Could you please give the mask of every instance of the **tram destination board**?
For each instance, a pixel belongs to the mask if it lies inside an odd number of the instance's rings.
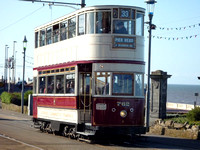
[[[116,48],[122,48],[135,49],[136,47],[136,38],[134,37],[126,37],[118,36],[114,36],[113,39],[113,46],[111,47]]]

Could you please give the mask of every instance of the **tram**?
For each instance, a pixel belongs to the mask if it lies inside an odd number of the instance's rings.
[[[144,17],[145,9],[139,7],[111,5],[86,7],[35,28],[35,48],[34,53],[33,86],[33,120],[35,124],[39,126],[42,131],[53,132],[61,132],[63,135],[72,137],[85,136],[110,135],[119,135],[123,134],[128,135],[141,134],[145,134],[146,130],[144,124],[145,101],[144,92],[144,74],[145,70],[144,53]]]

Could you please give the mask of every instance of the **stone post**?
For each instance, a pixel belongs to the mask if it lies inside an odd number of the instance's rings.
[[[167,75],[167,72],[165,72],[161,70],[157,70],[157,71],[151,73],[150,77],[151,79],[151,84],[150,101],[150,125],[154,124],[154,122],[158,119],[165,119],[166,117],[166,111],[167,93],[167,79],[171,77],[171,75]]]

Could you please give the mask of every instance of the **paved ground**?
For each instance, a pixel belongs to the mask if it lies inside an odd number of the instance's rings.
[[[4,135],[0,135],[0,150],[6,149],[9,150],[15,150],[13,149],[18,150],[32,150],[41,149],[34,146],[27,144],[12,138],[7,137]]]
[[[56,136],[49,134],[42,133],[38,131],[32,127],[32,116],[30,116],[16,112],[5,110],[0,109],[0,150],[5,150],[3,149],[12,150],[19,150],[23,149],[24,150],[47,149],[58,150],[62,149],[64,150],[68,149],[97,150],[105,150],[103,149],[112,150],[136,150],[134,149],[141,150],[146,149],[151,150],[164,149],[183,150],[187,150],[192,149],[190,150],[200,149],[200,141],[177,138],[173,138],[164,136],[152,135],[148,134],[143,136],[132,143],[127,143],[119,144],[115,143],[105,144],[87,144],[87,143],[74,140],[71,140],[61,136]],[[0,104],[1,107],[1,101]]]

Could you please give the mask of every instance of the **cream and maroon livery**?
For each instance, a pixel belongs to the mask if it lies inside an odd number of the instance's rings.
[[[53,131],[59,131],[66,135],[75,136],[80,135],[84,135],[88,136],[92,135],[111,134],[138,134],[145,133],[144,120],[144,107],[145,103],[144,94],[144,72],[145,68],[144,57],[144,8],[125,6],[94,6],[80,9],[68,15],[62,17],[56,20],[36,28],[35,31],[34,71],[33,118],[34,122],[40,125],[40,130]],[[123,32],[120,29],[122,23],[124,27]]]

